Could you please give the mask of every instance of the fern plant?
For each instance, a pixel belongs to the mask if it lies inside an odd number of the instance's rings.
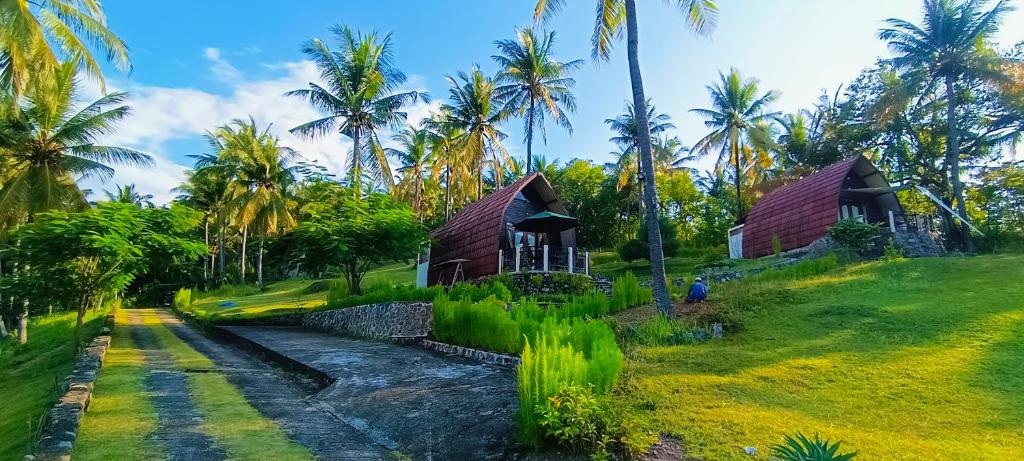
[[[798,432],[794,435],[784,434],[783,443],[772,446],[773,459],[781,461],[847,461],[853,459],[859,452],[839,453],[841,442],[837,441],[832,444],[830,439],[822,440],[817,433],[813,435],[813,440]]]

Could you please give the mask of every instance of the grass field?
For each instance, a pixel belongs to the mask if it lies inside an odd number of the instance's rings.
[[[29,448],[42,417],[59,397],[58,384],[70,373],[75,361],[73,338],[76,313],[71,312],[44,317],[30,318],[28,344],[21,346],[14,337],[0,339],[0,405],[3,415],[0,419],[0,461],[21,460]],[[104,312],[94,314],[90,312],[87,316],[83,338],[92,338],[97,334],[103,323]]]
[[[295,279],[268,284],[265,291],[247,295],[222,294],[204,297],[195,301],[187,310],[202,318],[220,319],[242,316],[246,317],[304,311],[321,307],[325,303],[326,297],[327,280],[319,282],[307,279]],[[367,272],[362,283],[363,288],[385,281],[398,285],[415,283],[415,265],[399,262],[375,268]],[[316,291],[309,288],[314,284],[318,285]],[[221,306],[229,301],[234,306]]]
[[[937,258],[865,263],[841,268],[822,276],[784,281],[743,280],[712,290],[711,302],[739,308],[744,329],[723,339],[697,345],[641,348],[630,351],[621,394],[628,411],[656,430],[682,437],[690,454],[707,459],[747,459],[743,447],[757,447],[759,459],[766,459],[769,445],[780,441],[782,434],[800,431],[843,440],[846,448],[860,451],[862,459],[954,460],[1021,459],[1024,448],[1024,256],[985,256],[970,258]]]

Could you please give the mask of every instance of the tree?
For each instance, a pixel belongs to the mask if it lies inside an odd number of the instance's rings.
[[[149,166],[152,162],[149,156],[128,148],[93,144],[96,137],[112,132],[117,123],[129,115],[130,108],[123,104],[127,98],[124,92],[111,93],[77,111],[73,110],[72,103],[78,95],[75,62],[67,62],[57,69],[53,84],[33,88],[21,109],[0,122],[0,157],[7,157],[10,164],[6,180],[0,193],[0,224],[11,224],[28,220],[36,213],[54,209],[78,211],[84,209],[89,205],[75,179],[93,177],[110,178],[115,170],[106,164],[138,165]]]
[[[642,212],[644,199],[643,190],[644,178],[641,173],[643,170],[639,153],[640,140],[637,135],[640,131],[633,103],[626,102],[623,113],[614,118],[606,119],[605,123],[616,134],[608,140],[619,146],[619,152],[615,153],[617,160],[618,185],[619,191],[628,187],[631,191],[635,188],[640,211]],[[669,115],[662,113],[657,113],[655,105],[647,100],[647,117],[648,131],[653,139],[670,129],[676,128]],[[654,164],[655,172],[659,163],[655,159]],[[652,142],[652,156],[654,147]]]
[[[347,177],[355,194],[360,194],[363,173],[369,173],[372,178],[383,182],[389,191],[393,186],[393,177],[384,151],[377,137],[378,131],[384,128],[401,129],[406,123],[407,114],[401,108],[420,99],[429,100],[427,94],[414,91],[397,92],[398,87],[405,83],[407,77],[395,66],[392,54],[390,33],[380,39],[375,32],[364,35],[344,26],[336,26],[331,29],[339,43],[340,50],[334,52],[318,37],[302,45],[302,51],[315,63],[321,74],[322,84],[310,82],[309,88],[290,91],[287,95],[302,97],[327,116],[292,128],[290,132],[313,138],[324,136],[334,130],[353,140],[353,149],[347,165]]]
[[[15,230],[13,238],[18,244],[13,248],[14,258],[24,266],[11,283],[17,293],[37,308],[48,305],[77,311],[76,341],[87,309],[101,307],[104,297],[111,297],[123,291],[135,277],[150,270],[166,271],[170,268],[192,265],[205,253],[203,245],[189,236],[198,226],[198,218],[194,211],[186,209],[141,209],[134,205],[112,202],[104,202],[91,209],[76,214],[60,210],[39,213],[34,221]]]
[[[74,67],[99,80],[102,88],[103,80],[100,66],[93,57],[87,44],[91,44],[121,71],[131,69],[126,44],[108,29],[104,13],[99,0],[53,0],[41,1],[19,0],[0,0],[0,81],[0,88],[10,88],[15,96],[25,94],[31,83],[48,83],[50,78],[66,65],[61,62],[73,62]]]
[[[257,283],[263,286],[263,254],[265,238],[295,226],[295,221],[290,212],[286,197],[286,189],[295,182],[293,172],[289,165],[295,154],[291,149],[280,145],[278,138],[269,133],[269,127],[259,132],[254,120],[245,121],[237,119],[213,132],[221,146],[217,158],[233,172],[227,191],[229,213],[243,230],[242,265],[242,282],[245,275],[245,241],[249,228],[260,237],[260,243],[257,266]]]
[[[154,195],[148,194],[140,194],[133,183],[128,185],[116,185],[115,191],[104,191],[108,201],[131,204],[141,207],[147,207],[151,208],[155,206],[152,201]]]
[[[450,102],[442,105],[442,115],[447,118],[443,123],[451,126],[461,131],[461,135],[455,140],[458,151],[466,163],[467,171],[475,173],[477,185],[475,198],[480,199],[483,195],[483,175],[485,164],[490,160],[496,178],[500,178],[501,165],[512,161],[501,142],[506,136],[497,126],[509,117],[509,112],[500,107],[500,103],[497,99],[497,83],[486,75],[476,66],[470,73],[459,71],[456,77],[448,76]],[[500,179],[495,187],[501,188]]]
[[[323,253],[318,256],[322,264],[338,267],[345,276],[352,294],[361,294],[361,282],[367,270],[379,263],[415,257],[416,253],[429,238],[426,229],[420,224],[408,206],[395,202],[390,196],[375,193],[362,200],[354,199],[350,192],[340,187],[328,187],[317,201],[306,204],[301,211],[302,219],[296,231],[297,238],[303,242],[310,242]]]
[[[659,218],[656,207],[658,201],[654,174],[653,157],[648,126],[646,101],[639,64],[637,16],[635,0],[600,0],[598,4],[594,32],[592,39],[594,59],[609,59],[613,41],[621,36],[622,28],[626,28],[627,42],[627,52],[634,108],[637,120],[641,168],[644,178],[645,220],[648,224],[654,297],[660,313],[670,316],[672,307],[665,276],[661,237],[657,224]],[[690,28],[700,34],[709,33],[717,18],[717,8],[712,0],[677,0],[673,2],[683,13]],[[535,19],[550,18],[566,4],[565,0],[538,0],[535,9]]]
[[[402,176],[395,190],[397,196],[405,198],[411,205],[418,219],[422,224],[424,217],[424,205],[425,170],[433,160],[430,148],[431,141],[430,132],[425,129],[409,127],[393,137],[401,145],[400,149],[388,149],[388,153],[403,165],[398,169]]]
[[[186,182],[174,190],[178,194],[177,201],[203,212],[202,219],[205,245],[211,249],[210,232],[211,223],[216,225],[215,232],[217,236],[217,251],[210,250],[210,259],[208,265],[204,260],[204,280],[214,273],[215,257],[219,258],[218,271],[222,282],[224,277],[225,242],[224,242],[227,217],[225,212],[228,197],[227,193],[230,180],[230,176],[220,169],[206,164],[203,156],[197,156],[200,163],[196,169],[188,172]],[[210,160],[215,162],[215,157]]]
[[[465,131],[456,125],[449,113],[442,107],[440,111],[432,114],[422,122],[424,128],[428,131],[431,145],[431,154],[434,158],[431,168],[431,176],[436,180],[444,183],[443,205],[445,222],[450,219],[453,209],[453,201],[462,204],[467,202],[470,194],[466,188],[471,181],[471,173],[465,157],[461,155],[459,148],[459,140],[463,138]]]
[[[928,84],[940,82],[944,85],[946,101],[946,163],[958,212],[963,219],[967,219],[963,182],[960,176],[960,138],[957,117],[958,94],[957,87],[963,79],[992,71],[993,57],[985,53],[986,43],[996,32],[1002,18],[1011,8],[1007,1],[1000,0],[988,11],[983,11],[984,1],[924,0],[923,23],[919,26],[901,19],[893,18],[886,20],[887,27],[879,30],[879,38],[888,42],[888,46],[897,55],[889,61],[895,69],[909,71],[925,68],[933,81]],[[965,247],[971,250],[972,244],[969,228],[965,224],[961,226]]]
[[[571,91],[576,81],[568,75],[582,65],[582,59],[564,63],[556,60],[551,56],[555,38],[555,32],[546,33],[539,40],[531,27],[516,31],[517,40],[502,40],[494,42],[501,54],[491,57],[502,67],[495,80],[501,84],[496,91],[496,98],[506,103],[506,110],[526,118],[525,126],[527,151],[526,162],[527,173],[532,172],[533,162],[532,144],[535,127],[539,129],[546,143],[545,115],[550,115],[553,121],[572,134],[572,127],[565,112],[575,112],[575,99]]]
[[[741,195],[742,179],[745,170],[744,161],[747,153],[752,153],[751,144],[757,139],[771,138],[763,133],[765,125],[757,125],[761,122],[767,121],[780,114],[766,112],[767,106],[777,98],[777,93],[770,91],[759,95],[757,79],[743,79],[737,69],[731,69],[728,75],[720,73],[720,80],[717,84],[707,87],[712,103],[709,108],[690,110],[706,118],[705,125],[714,130],[698,141],[693,149],[701,158],[717,151],[716,168],[722,168],[729,163],[733,165],[736,197],[736,216],[741,218],[744,214]]]

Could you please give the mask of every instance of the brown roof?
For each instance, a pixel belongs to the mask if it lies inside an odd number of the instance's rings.
[[[431,249],[430,262],[431,268],[428,280],[431,284],[436,283],[439,272],[437,264],[454,259],[470,259],[463,266],[466,279],[497,273],[498,257],[501,236],[504,231],[503,217],[507,208],[516,195],[536,180],[538,185],[552,191],[551,186],[541,173],[532,173],[467,206],[441,227],[431,233],[435,242]]]
[[[796,182],[791,183],[769,192],[755,205],[747,216],[743,230],[743,258],[754,258],[773,254],[772,241],[774,234],[779,237],[783,251],[803,247],[826,235],[827,229],[838,221],[839,209],[839,196],[844,180],[858,161],[868,161],[859,155],[827,167]]]

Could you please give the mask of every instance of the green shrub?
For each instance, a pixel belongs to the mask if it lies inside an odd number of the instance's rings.
[[[483,283],[478,286],[469,282],[461,282],[454,285],[448,292],[448,297],[452,299],[461,299],[465,298],[474,301],[479,301],[491,297],[507,302],[512,300],[512,295],[510,290],[500,280],[492,279]]]
[[[452,300],[445,296],[437,296],[433,303],[433,336],[440,341],[487,349],[499,352],[515,354],[521,350],[524,340],[519,327],[505,307],[505,303],[492,297],[479,302],[472,302],[468,297]]]
[[[180,309],[184,309],[192,305],[193,299],[193,294],[191,288],[181,288],[176,292],[174,297],[173,304],[176,308]]]
[[[637,278],[630,272],[626,272],[624,275],[615,279],[612,286],[612,295],[610,303],[610,311],[614,313],[632,307],[653,302],[653,295],[650,289],[641,287]]]
[[[844,219],[839,221],[833,226],[829,228],[829,235],[839,247],[848,249],[860,252],[868,250],[873,243],[878,237],[881,229],[876,225],[866,223],[853,219]]]
[[[596,458],[608,458],[607,448],[611,440],[610,433],[613,425],[611,414],[598,396],[595,395],[591,388],[577,385],[570,385],[564,387],[554,395],[549,397],[534,409],[538,421],[538,425],[544,437],[558,445],[576,453],[593,452]]]
[[[618,254],[623,261],[627,262],[631,262],[642,259],[648,259],[650,254],[648,245],[643,241],[636,239],[628,240],[617,247]]]
[[[904,249],[895,243],[892,238],[889,238],[885,246],[884,246],[882,259],[887,262],[892,262],[896,261],[905,257]]]
[[[773,252],[776,257],[781,257],[782,247],[781,240],[777,233],[772,233],[772,248]]]
[[[803,260],[798,263],[776,269],[768,270],[754,276],[753,279],[761,281],[785,281],[815,276],[824,274],[834,269],[839,266],[839,259],[837,255],[831,253],[820,258]]]
[[[676,257],[681,246],[678,235],[678,227],[672,219],[666,216],[659,217],[659,226],[662,242],[662,252],[665,257]],[[649,247],[648,233],[646,220],[642,220],[638,233],[638,237],[643,243],[646,249]]]
[[[823,440],[815,433],[813,440],[798,432],[794,437],[787,434],[783,436],[783,443],[771,446],[773,458],[782,461],[847,461],[853,459],[859,452],[839,453],[841,442],[830,443],[830,439]]]
[[[617,252],[591,252],[590,255],[590,262],[592,266],[600,265],[604,264],[617,262],[621,262],[622,260],[620,256]]]
[[[629,342],[644,346],[662,346],[692,344],[697,342],[697,337],[694,328],[688,323],[676,320],[672,320],[662,315],[657,315],[652,318],[639,324],[628,327],[625,336]]]
[[[368,288],[360,295],[350,295],[348,283],[343,280],[335,280],[330,283],[325,306],[329,309],[341,308],[361,305],[399,301],[430,301],[440,294],[444,294],[444,288],[440,286],[424,287],[400,286],[396,287],[386,282],[379,282]]]

